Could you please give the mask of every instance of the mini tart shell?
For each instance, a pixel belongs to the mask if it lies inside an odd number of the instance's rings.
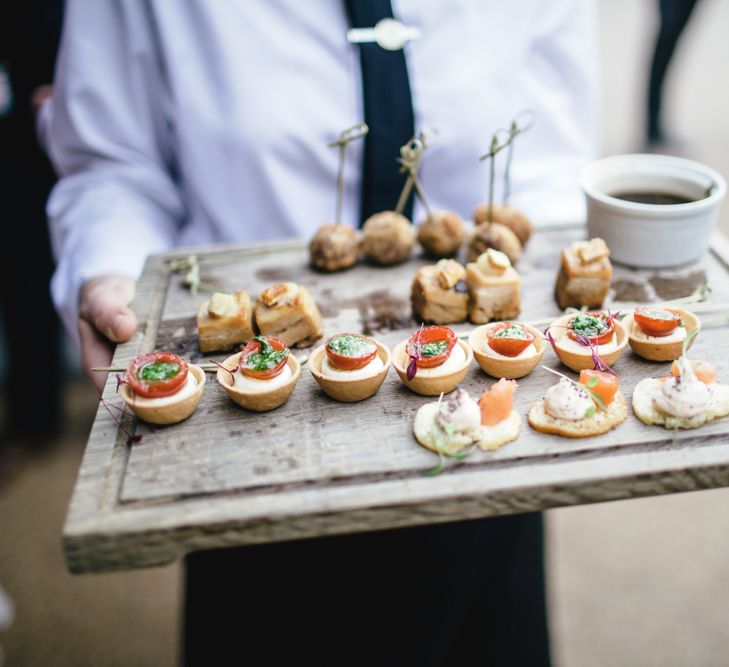
[[[404,384],[415,393],[427,396],[437,396],[443,393],[450,393],[462,382],[466,375],[473,359],[473,350],[467,342],[457,339],[456,344],[461,346],[466,357],[462,367],[446,374],[434,377],[425,377],[417,373],[411,381],[407,377],[407,368],[409,360],[406,350],[407,340],[403,341],[394,348],[392,355],[392,364]]]
[[[559,318],[549,326],[548,332],[553,329],[552,334],[556,340],[557,356],[564,365],[577,372],[586,369],[594,369],[594,363],[591,352],[589,347],[585,346],[583,351],[578,353],[565,349],[559,345],[559,339],[565,333],[568,322],[573,318],[575,314],[570,314]],[[624,327],[619,320],[615,320],[615,333],[617,337],[617,346],[615,350],[609,353],[600,355],[602,360],[611,367],[624,352],[628,344],[628,336]]]
[[[512,358],[496,357],[482,351],[487,344],[487,334],[489,330],[503,323],[493,322],[479,327],[472,331],[468,339],[470,345],[477,362],[483,371],[491,377],[513,379],[526,376],[540,363],[546,350],[546,344],[543,334],[532,326],[516,322],[533,335],[534,339],[533,343],[537,351],[534,355],[522,358],[516,357]]]
[[[343,402],[355,402],[367,399],[375,394],[383,383],[391,365],[391,354],[388,348],[372,338],[367,338],[377,345],[377,355],[383,363],[383,367],[377,374],[367,377],[350,379],[330,376],[323,373],[322,368],[326,355],[326,346],[322,345],[314,350],[310,356],[308,364],[310,372],[323,391],[335,400]]]
[[[291,352],[288,357],[287,364],[293,375],[286,384],[267,391],[247,391],[237,388],[234,384],[234,378],[222,368],[217,371],[216,378],[221,387],[225,390],[233,401],[242,407],[252,411],[261,412],[273,410],[286,402],[292,394],[300,374],[301,367],[299,362]],[[241,351],[227,358],[222,364],[226,368],[232,371],[238,369]]]
[[[159,425],[168,425],[180,422],[189,417],[197,407],[201,399],[206,379],[205,373],[198,365],[188,364],[188,372],[192,374],[198,383],[194,392],[177,401],[158,406],[137,404],[135,393],[128,383],[122,384],[120,391],[120,396],[125,403],[135,414],[138,418],[148,423]]]
[[[669,361],[678,359],[682,355],[683,345],[683,340],[677,341],[661,342],[660,339],[648,341],[636,337],[635,332],[640,329],[633,316],[632,311],[621,321],[628,335],[630,347],[638,356],[651,361]],[[701,323],[698,317],[689,311],[671,307],[672,311],[679,313],[687,333],[693,329],[697,329],[697,335],[689,342],[688,350],[693,345],[701,329]]]

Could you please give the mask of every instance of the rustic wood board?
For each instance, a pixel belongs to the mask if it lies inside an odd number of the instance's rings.
[[[462,462],[451,462],[437,478],[423,475],[437,463],[437,457],[417,445],[410,431],[414,414],[428,399],[410,393],[392,370],[376,397],[357,404],[339,404],[322,393],[305,367],[290,402],[268,414],[249,413],[234,405],[209,373],[203,400],[195,414],[183,424],[152,430],[132,417],[123,418],[126,427],[144,438],[132,445],[101,406],[91,433],[64,530],[64,544],[70,570],[79,572],[140,567],[165,563],[193,550],[537,510],[553,507],[729,485],[729,418],[677,436],[659,427],[645,427],[631,414],[624,424],[604,436],[573,441],[532,431],[525,420],[529,407],[554,381],[553,375],[538,370],[520,381],[514,406],[523,417],[521,438],[493,453],[476,452]],[[409,285],[422,258],[388,269],[361,265],[345,273],[326,275],[310,271],[303,242],[287,242],[258,246],[197,249],[203,280],[230,291],[243,288],[254,294],[278,280],[292,280],[308,286],[321,309],[327,335],[341,331],[366,331],[392,347],[417,326],[410,318]],[[122,366],[138,354],[155,349],[168,349],[199,360],[193,313],[204,295],[193,296],[169,268],[169,260],[186,254],[180,250],[173,255],[150,257],[138,287],[134,307],[143,325],[131,341],[117,348],[114,363]],[[708,279],[715,303],[729,303],[726,241],[720,236],[708,256],[694,266],[675,271],[641,272],[618,268],[609,301],[616,306],[685,296]],[[522,320],[529,321],[558,315],[551,293],[561,247],[584,234],[581,228],[557,228],[536,234],[518,267],[522,275]],[[699,335],[694,356],[710,358],[725,381],[729,381],[727,326],[709,326]],[[628,351],[616,365],[627,399],[640,378],[664,373],[668,365],[644,362]],[[473,395],[492,382],[474,365],[463,384]],[[111,377],[103,395],[108,402],[121,405]],[[550,350],[544,364],[561,368]]]

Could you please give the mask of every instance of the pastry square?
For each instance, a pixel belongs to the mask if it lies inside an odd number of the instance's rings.
[[[202,303],[198,308],[197,323],[200,349],[203,353],[218,351],[225,351],[236,345],[250,341],[255,335],[252,319],[252,304],[249,295],[244,290],[233,294],[214,293],[209,300]]]
[[[289,346],[307,347],[323,335],[322,319],[316,304],[306,288],[290,282],[288,283],[279,283],[263,291],[255,306],[255,320],[261,334],[280,338]]]
[[[584,306],[591,309],[601,308],[609,290],[613,271],[609,256],[609,250],[603,239],[596,238],[589,241],[576,242],[569,247],[562,250],[561,257],[561,265],[557,277],[555,288],[555,295],[560,308],[564,309],[570,307],[580,308]]]
[[[413,313],[415,319],[436,324],[448,324],[462,322],[468,317],[468,289],[465,282],[466,271],[456,260],[442,260],[436,264],[422,267],[416,272],[411,289],[411,298]]]
[[[495,320],[506,320],[516,318],[520,311],[520,276],[503,253],[493,250],[489,250],[478,258],[476,262],[468,263],[466,267],[466,281],[469,291],[469,319],[474,323],[480,324]]]

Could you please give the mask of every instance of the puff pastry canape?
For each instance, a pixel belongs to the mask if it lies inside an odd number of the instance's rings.
[[[469,291],[469,318],[474,323],[485,323],[496,319],[503,320],[516,318],[520,311],[520,289],[521,281],[520,277],[505,254],[499,251],[489,249],[478,257],[476,262],[468,263],[466,267],[466,281]]]
[[[291,282],[277,284],[263,291],[255,307],[255,320],[261,334],[267,336],[273,336],[282,340],[289,346],[305,347],[310,345],[323,335],[322,319],[317,306],[310,294],[304,287]]]
[[[414,278],[411,289],[411,300],[414,317],[422,321],[438,324],[448,324],[466,321],[468,313],[468,288],[465,281],[466,271],[463,266],[453,259],[443,259],[436,264],[422,267],[418,270]]]
[[[555,286],[555,297],[561,309],[570,307],[580,308],[585,307],[593,309],[601,308],[610,287],[613,271],[609,256],[610,252],[604,240],[600,238],[595,238],[588,241],[579,241],[562,250],[560,267]]]
[[[197,325],[200,349],[204,353],[227,350],[233,346],[250,341],[255,335],[252,319],[252,306],[250,297],[244,290],[231,294],[217,292],[199,306],[197,316]]]
[[[189,417],[199,404],[205,383],[205,373],[199,366],[189,364],[176,354],[168,352],[151,352],[135,358],[128,366],[120,391],[121,398],[139,418],[151,424],[166,425],[177,423]]]

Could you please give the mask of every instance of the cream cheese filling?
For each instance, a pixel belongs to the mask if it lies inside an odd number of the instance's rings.
[[[161,407],[175,403],[193,394],[199,385],[193,373],[188,371],[187,377],[185,382],[175,393],[168,396],[158,397],[146,397],[134,392],[134,405],[140,407]]]
[[[385,365],[377,354],[364,368],[349,370],[345,370],[334,367],[325,353],[321,366],[321,370],[324,375],[338,379],[361,379],[377,375]]]
[[[418,366],[416,376],[423,377],[436,377],[448,374],[462,368],[466,360],[466,355],[461,345],[457,342],[452,350],[450,355],[443,364],[432,368],[422,368]],[[406,367],[408,362],[406,358]]]
[[[288,383],[292,376],[292,372],[287,362],[279,374],[273,378],[264,380],[252,378],[244,375],[238,368],[235,372],[235,376],[234,387],[239,390],[247,392],[266,392],[280,387]]]

